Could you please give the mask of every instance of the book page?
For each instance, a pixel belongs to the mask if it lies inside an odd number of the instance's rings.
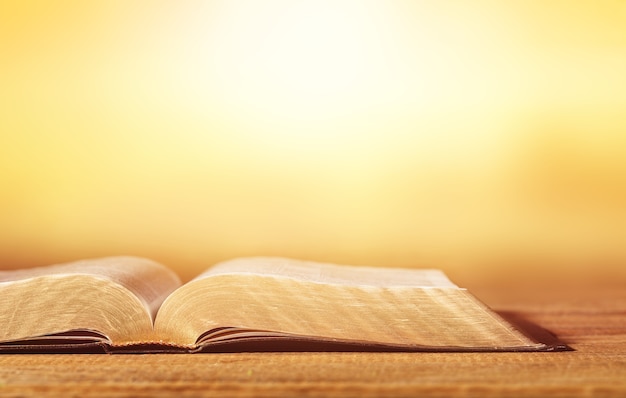
[[[434,269],[407,269],[355,266],[340,266],[333,264],[306,261],[275,257],[250,257],[231,260],[217,264],[198,276],[196,280],[218,275],[232,275],[243,274],[280,277],[315,283],[346,285],[352,286],[395,287],[432,288],[458,288],[442,271]]]
[[[195,345],[249,338],[277,337],[290,338],[304,338],[322,341],[386,345],[391,347],[455,349],[483,349],[533,347],[540,346],[516,330],[463,289],[453,284],[439,271],[405,270],[344,266],[299,262],[291,260],[254,258],[231,261],[217,266],[176,291],[164,302],[155,322],[155,330],[166,339],[191,347]]]
[[[0,273],[0,294],[4,300],[0,310],[0,342],[23,340],[33,341],[42,336],[57,335],[74,330],[97,332],[117,344],[130,343],[153,338],[152,326],[156,312],[165,298],[181,284],[178,277],[171,271],[159,264],[149,260],[133,257],[111,257],[15,271],[4,271]]]
[[[41,277],[60,276],[72,276],[83,275],[110,281],[123,286],[134,294],[143,304],[147,308],[153,319],[163,300],[174,290],[182,284],[175,273],[162,265],[148,259],[130,256],[118,256],[93,259],[80,260],[73,262],[18,270],[0,271],[0,286],[12,282],[23,281]]]

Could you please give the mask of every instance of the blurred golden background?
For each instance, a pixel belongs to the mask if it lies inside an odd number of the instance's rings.
[[[131,254],[150,257],[175,268],[185,281],[218,260],[249,255],[275,255],[352,264],[443,268],[454,276],[481,273],[487,278],[529,274],[624,276],[626,261],[626,1],[359,1],[1,1],[0,12],[0,268],[24,267],[106,255]]]

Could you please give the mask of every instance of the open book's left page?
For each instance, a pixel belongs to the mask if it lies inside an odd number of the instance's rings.
[[[157,310],[168,295],[182,284],[179,279],[172,271],[157,263],[147,259],[132,257],[109,257],[38,268],[0,272],[0,294],[2,298],[0,309],[0,341],[4,345],[9,344],[42,345],[55,343],[92,340],[114,345],[134,344],[154,341],[153,323]]]

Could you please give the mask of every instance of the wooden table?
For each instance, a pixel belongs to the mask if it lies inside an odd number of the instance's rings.
[[[498,396],[532,397],[541,396],[626,396],[626,282],[609,278],[600,284],[579,279],[574,283],[561,283],[556,279],[535,283],[531,278],[525,282],[506,285],[485,283],[463,284],[497,311],[515,314],[555,333],[575,350],[567,352],[539,353],[256,353],[177,355],[88,355],[0,355],[0,396],[60,395],[67,396],[157,396],[161,395],[196,396],[207,395],[242,396],[451,396],[481,397]]]

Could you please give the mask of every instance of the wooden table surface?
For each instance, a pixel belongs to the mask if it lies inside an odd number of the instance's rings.
[[[554,333],[574,350],[565,352],[529,353],[259,353],[170,355],[108,355],[104,354],[60,355],[0,355],[0,396],[60,395],[67,396],[155,396],[164,395],[191,396],[215,395],[228,396],[349,396],[361,397],[380,396],[454,396],[478,397],[501,396],[529,397],[544,396],[626,396],[626,286],[621,279],[594,284],[580,280],[573,284],[553,282],[536,285],[531,282],[509,285],[476,283],[469,289],[497,311],[521,317]]]

